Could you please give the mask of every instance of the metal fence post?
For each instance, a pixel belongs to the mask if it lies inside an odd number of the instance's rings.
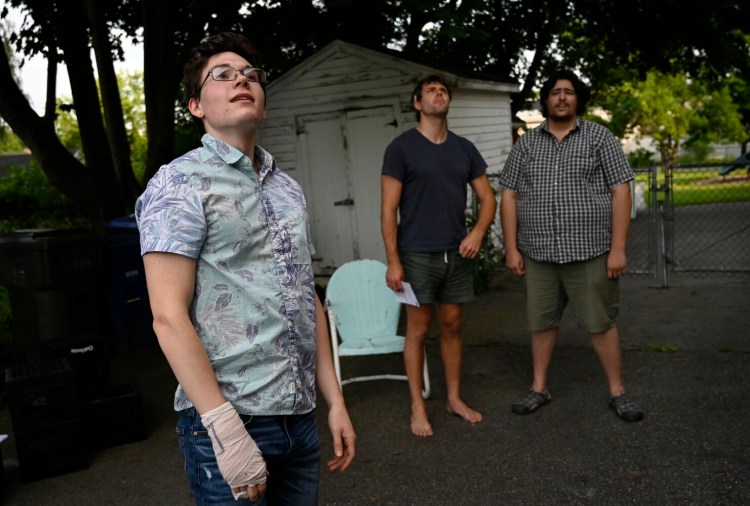
[[[649,263],[653,273],[654,280],[658,280],[659,266],[658,217],[659,211],[657,195],[658,187],[658,172],[656,163],[652,163],[649,167],[649,197],[648,208],[650,209],[649,224],[649,242],[650,248],[649,259]]]

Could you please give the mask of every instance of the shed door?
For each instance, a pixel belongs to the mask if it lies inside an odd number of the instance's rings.
[[[380,228],[380,174],[384,150],[398,130],[392,107],[378,107],[353,111],[343,111],[322,115],[297,117],[302,173],[312,226],[313,239],[316,250],[314,261],[317,274],[328,274],[347,261],[363,258],[371,258],[386,261]]]

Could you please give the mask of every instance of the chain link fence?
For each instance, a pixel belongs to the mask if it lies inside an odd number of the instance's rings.
[[[664,240],[663,257],[666,286],[670,275],[686,275],[697,276],[750,273],[750,171],[748,163],[712,164],[677,164],[668,166],[664,174],[663,193],[664,208],[662,221]]]
[[[631,185],[633,205],[627,250],[629,274],[651,276],[664,287],[669,286],[671,276],[705,276],[750,274],[750,163],[673,164],[661,172],[656,165],[634,169],[635,178]],[[503,271],[505,254],[500,222],[496,219],[488,235],[479,263],[495,264],[494,271]],[[488,176],[500,200],[499,174]],[[476,217],[477,205],[474,201],[473,212]],[[493,269],[483,267],[488,272]]]

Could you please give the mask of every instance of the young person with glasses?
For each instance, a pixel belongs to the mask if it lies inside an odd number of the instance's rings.
[[[159,169],[135,205],[155,330],[161,347],[179,383],[173,404],[179,415],[177,431],[185,469],[196,504],[228,504],[316,505],[320,475],[320,448],[314,412],[317,386],[329,407],[328,423],[333,439],[334,454],[327,462],[328,469],[344,471],[355,457],[355,434],[335,375],[324,313],[315,291],[311,257],[314,252],[305,200],[300,186],[278,167],[272,155],[256,144],[256,134],[265,117],[265,85],[267,78],[254,47],[244,36],[224,32],[207,38],[191,51],[184,68],[183,82],[188,109],[204,132],[202,145]]]

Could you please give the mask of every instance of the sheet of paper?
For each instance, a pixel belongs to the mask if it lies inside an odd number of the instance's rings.
[[[407,304],[419,307],[419,303],[418,302],[411,286],[408,282],[402,282],[402,291],[398,292],[394,292],[398,301]]]
[[[4,434],[0,434],[0,442],[1,442],[8,438],[8,435]]]

